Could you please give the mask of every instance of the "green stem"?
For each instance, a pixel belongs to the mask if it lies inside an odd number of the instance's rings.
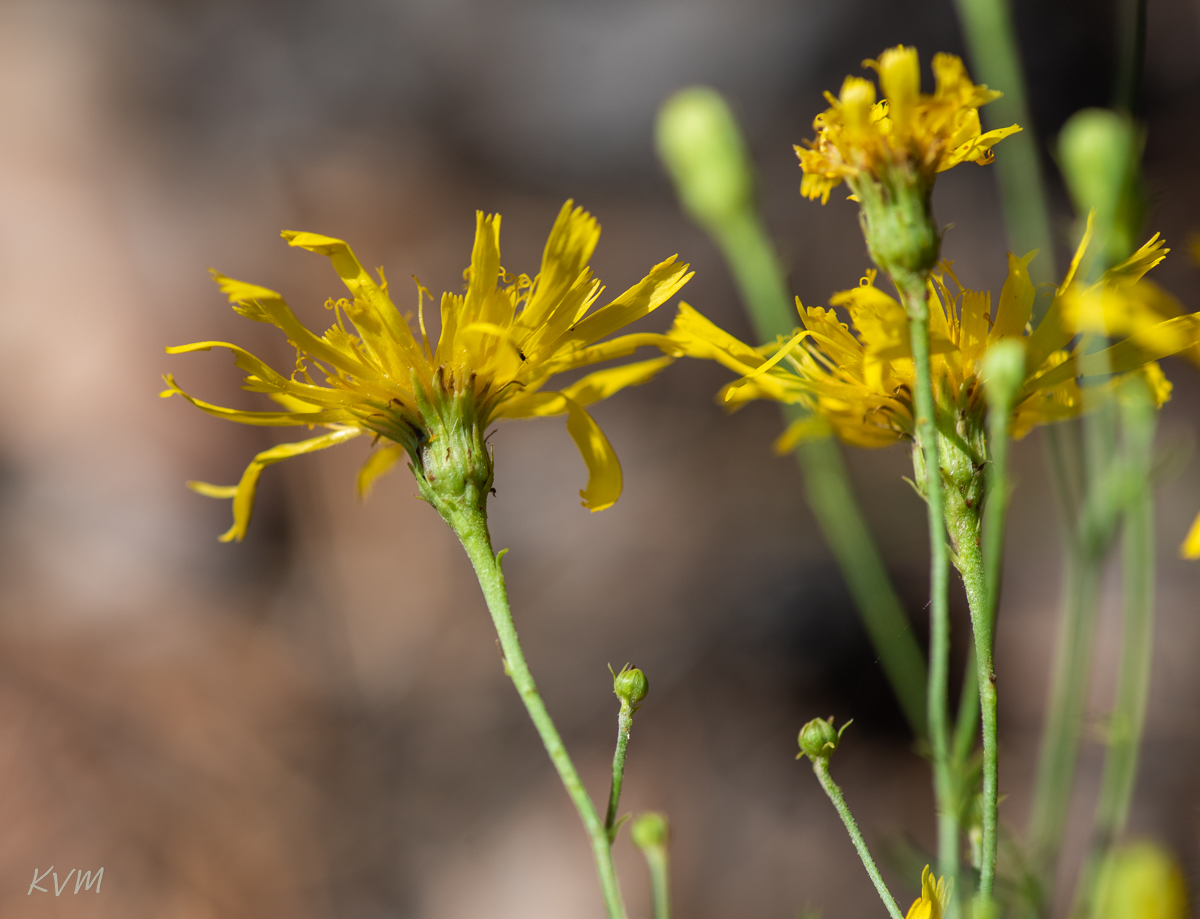
[[[978,894],[983,901],[992,899],[998,843],[998,741],[997,694],[993,664],[994,630],[999,589],[1008,489],[1007,472],[1009,409],[1002,401],[990,406],[988,421],[991,462],[988,467],[987,512],[982,521],[984,530],[981,547],[980,507],[965,500],[965,496],[952,487],[946,491],[946,524],[956,548],[954,562],[962,577],[968,600],[974,641],[969,667],[974,667],[974,679],[966,681],[955,738],[955,760],[960,772],[970,749],[976,704],[982,717],[983,757],[982,784],[982,837]]]
[[[1146,0],[1121,0],[1118,9],[1118,25],[1117,34],[1124,38],[1119,49],[1118,74],[1114,95],[1114,107],[1131,114],[1135,113],[1140,89],[1145,52],[1146,18],[1147,5]]]
[[[1046,908],[1053,886],[1058,856],[1069,807],[1082,726],[1095,633],[1096,609],[1100,585],[1101,561],[1078,547],[1067,554],[1063,612],[1060,620],[1046,720],[1044,725],[1028,834],[1029,862],[1038,873],[1042,911]]]
[[[618,719],[618,733],[612,768],[612,780],[605,824],[605,830],[610,846],[615,841],[616,831],[616,818],[625,767],[626,752],[630,734],[633,713],[630,705],[622,699]]]
[[[799,444],[795,452],[804,477],[807,501],[845,579],[886,676],[916,737],[926,734],[926,664],[909,621],[858,505],[840,448],[832,437]],[[798,314],[787,288],[775,249],[757,214],[748,207],[725,220],[707,227],[726,259],[760,342],[774,341],[779,335],[790,335],[797,324]],[[788,422],[804,413],[799,406],[783,406]]]
[[[909,330],[914,369],[914,418],[916,439],[923,456],[925,474],[923,484],[928,513],[931,564],[930,583],[930,660],[927,698],[929,735],[933,758],[934,786],[938,809],[939,874],[957,880],[959,851],[959,799],[950,748],[948,695],[950,632],[947,586],[949,559],[946,537],[944,503],[930,365],[928,322],[929,311],[924,276],[893,277],[909,318]]]
[[[1124,514],[1123,551],[1123,620],[1120,664],[1101,790],[1097,801],[1091,844],[1076,887],[1074,915],[1082,918],[1091,914],[1091,900],[1100,870],[1125,826],[1134,790],[1149,691],[1154,625],[1154,577],[1153,492],[1150,485],[1156,410],[1143,383],[1132,378],[1124,384],[1134,397],[1121,399],[1122,430],[1127,461],[1126,474],[1134,488]]]
[[[1028,267],[1035,285],[1057,280],[1050,217],[1045,195],[1038,139],[1026,101],[1026,88],[1011,14],[1006,0],[955,0],[969,50],[974,78],[1005,94],[981,111],[989,130],[1017,122],[1024,130],[1007,138],[998,149],[995,163],[1007,233],[1011,245],[1020,254],[1036,248],[1041,254]]]
[[[898,906],[883,880],[870,853],[866,843],[845,801],[842,791],[833,779],[829,771],[828,757],[818,756],[813,759],[813,770],[824,790],[840,816],[869,876],[884,904],[893,919],[903,919]]]
[[[670,919],[669,874],[669,859],[667,846],[647,846],[642,851],[647,863],[651,878],[654,911],[653,915],[654,919]]]
[[[492,547],[485,514],[481,509],[456,512],[441,511],[458,536],[474,567],[500,641],[506,671],[517,690],[538,732],[563,785],[575,806],[590,838],[606,906],[610,919],[625,919],[626,913],[614,869],[608,835],[539,694],[526,662],[512,617],[502,572]]]

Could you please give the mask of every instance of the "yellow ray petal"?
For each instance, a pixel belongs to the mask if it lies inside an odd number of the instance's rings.
[[[1095,209],[1091,209],[1088,215],[1084,233],[1073,256],[1067,273],[1058,289],[1062,291],[1068,288],[1075,279],[1076,274],[1093,237],[1095,217]]]
[[[242,411],[225,408],[199,400],[182,390],[175,381],[171,374],[163,376],[169,388],[161,392],[160,396],[165,398],[178,394],[200,409],[214,416],[241,423],[262,426],[289,426],[323,424],[342,422],[354,420],[342,409],[330,409],[313,412],[270,412]]]
[[[232,492],[234,521],[230,529],[219,538],[221,542],[239,541],[243,539],[253,512],[257,483],[263,469],[267,466],[292,457],[329,448],[359,436],[364,432],[356,428],[342,428],[330,433],[296,443],[282,444],[257,454],[244,472],[238,485],[230,487],[214,486],[203,483],[188,483],[192,489],[207,496],[225,498]]]
[[[644,279],[623,293],[613,301],[577,322],[544,350],[552,353],[564,345],[587,346],[637,320],[650,313],[676,293],[692,276],[686,264],[676,262],[673,256],[652,269]]]
[[[335,347],[329,342],[311,332],[296,318],[283,298],[272,291],[232,279],[210,269],[214,279],[238,312],[256,321],[270,322],[280,328],[296,346],[317,360],[325,362],[364,381],[387,383],[386,378],[362,361],[358,355]]]
[[[663,369],[674,361],[674,357],[663,357],[607,369],[587,375],[561,392],[521,392],[500,402],[494,412],[493,417],[511,419],[554,416],[568,413],[572,400],[582,406],[587,406],[607,398],[619,390],[649,382]]]
[[[672,356],[682,356],[684,352],[682,344],[672,336],[655,333],[634,333],[615,338],[590,347],[560,353],[534,370],[535,377],[548,376],[607,360],[628,356],[641,347],[655,347]]]
[[[1181,547],[1181,554],[1183,558],[1190,559],[1195,559],[1200,558],[1200,516],[1196,517]]]
[[[586,488],[580,491],[583,505],[593,512],[608,508],[618,500],[623,488],[622,472],[619,461],[609,442],[602,431],[586,410],[577,403],[568,399],[568,413],[567,429],[577,446],[589,470],[589,478]]]
[[[792,352],[800,342],[813,334],[803,329],[795,335],[770,358],[748,373],[741,379],[732,384],[726,394],[725,399],[730,400],[732,390],[747,384],[761,376],[775,366]]]
[[[546,321],[587,268],[600,236],[600,226],[594,217],[580,207],[573,208],[573,201],[568,200],[561,209],[549,236],[544,251],[540,270],[528,303],[521,316],[520,324],[530,329],[537,329]]]
[[[988,336],[988,316],[990,312],[990,293],[964,290],[962,294],[961,321],[959,339],[959,349],[965,359],[973,361],[981,357],[985,349]]]
[[[1008,274],[1001,292],[1000,298],[991,332],[988,337],[988,344],[993,343],[1001,338],[1021,336],[1030,318],[1035,297],[1035,290],[1029,275],[1028,266],[1032,259],[1038,254],[1038,250],[1034,250],[1019,258],[1010,252],[1008,256]]]
[[[305,401],[305,406],[287,404],[290,411],[312,411],[318,406],[332,407],[353,404],[358,400],[354,393],[298,382],[282,375],[251,353],[234,344],[220,341],[206,341],[165,348],[167,354],[176,354],[209,351],[213,348],[227,349],[234,354],[236,366],[257,378],[260,383],[250,383],[245,387],[251,391],[266,392],[273,395],[287,393],[296,398],[296,402]]]
[[[581,406],[587,406],[607,398],[618,391],[628,387],[641,385],[652,380],[661,370],[673,363],[674,358],[668,356],[624,365],[594,372],[582,378],[562,391],[563,396]]]
[[[368,496],[376,480],[391,470],[397,461],[401,459],[406,452],[400,444],[387,444],[373,451],[361,467],[357,476],[357,490],[360,497],[364,499]]]
[[[812,414],[797,419],[790,423],[783,433],[775,441],[772,446],[773,452],[777,455],[784,455],[792,451],[798,444],[824,438],[830,436],[831,430],[830,424],[822,415]]]
[[[408,373],[401,371],[425,364],[423,352],[407,323],[385,292],[370,276],[348,245],[342,240],[313,233],[283,230],[282,235],[289,245],[327,256],[341,279],[354,298],[356,308],[350,311],[351,318],[374,352],[390,358],[392,377],[407,381]]]

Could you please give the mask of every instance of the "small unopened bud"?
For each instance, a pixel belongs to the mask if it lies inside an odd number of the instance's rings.
[[[994,409],[1002,408],[1006,410],[1011,407],[1016,398],[1024,380],[1025,372],[1025,358],[1024,347],[1018,339],[1008,338],[996,342],[987,349],[982,361],[982,376],[989,405]]]
[[[798,741],[801,752],[797,757],[806,756],[814,762],[818,759],[828,759],[836,749],[840,741],[841,736],[851,722],[847,722],[840,730],[833,727],[833,715],[826,720],[818,718],[807,723],[801,730],[798,737]]]
[[[624,705],[628,705],[635,712],[648,693],[648,680],[644,672],[637,668],[626,664],[620,671],[614,674],[614,692]]]
[[[747,152],[737,123],[724,98],[712,87],[694,86],[677,92],[662,105],[657,119],[656,134],[658,152],[671,175],[684,206],[694,219],[707,226],[723,223],[750,204],[753,188],[753,180]]]
[[[665,815],[655,812],[646,812],[636,817],[631,824],[630,833],[631,839],[638,848],[642,850],[665,847],[669,839],[669,826]]]

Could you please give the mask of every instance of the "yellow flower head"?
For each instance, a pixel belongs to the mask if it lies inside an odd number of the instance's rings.
[[[940,52],[932,59],[936,85],[934,94],[921,94],[917,49],[898,45],[862,65],[876,70],[883,99],[876,101],[876,86],[867,79],[847,76],[838,97],[825,93],[831,107],[814,118],[815,139],[795,148],[804,174],[800,191],[806,197],[827,202],[832,190],[845,179],[851,183],[865,172],[878,178],[891,166],[912,167],[916,177],[930,183],[936,174],[968,160],[984,165],[992,161],[992,146],[1005,137],[1022,130],[1016,125],[983,133],[977,109],[1002,94],[972,82],[960,58]]]
[[[328,256],[351,297],[325,303],[336,322],[321,336],[302,325],[278,292],[212,273],[238,314],[279,327],[297,351],[296,367],[282,374],[234,343],[207,341],[166,349],[169,354],[227,348],[246,375],[244,389],[269,395],[280,411],[239,411],[206,403],[184,392],[169,374],[163,397],[179,394],[209,414],[241,423],[270,426],[324,426],[330,433],[268,450],[255,457],[236,487],[189,483],[194,490],[213,497],[233,498],[234,523],[222,540],[242,539],[251,515],[258,476],[266,465],[370,433],[387,444],[371,453],[358,477],[360,494],[407,452],[424,495],[436,478],[467,476],[484,497],[491,486],[491,458],[483,439],[488,426],[497,419],[567,414],[567,426],[590,471],[582,502],[593,511],[611,506],[623,490],[620,466],[611,446],[585,408],[625,387],[647,382],[678,354],[678,344],[663,334],[633,334],[600,341],[669,300],[692,275],[673,257],[655,266],[644,279],[601,308],[592,309],[604,290],[587,265],[601,233],[596,219],[568,201],[560,212],[545,247],[540,272],[533,278],[509,275],[500,265],[499,239],[500,217],[477,212],[475,241],[464,293],[441,295],[440,332],[435,345],[427,335],[423,288],[418,287],[417,331],[392,303],[382,269],[376,283],[344,241],[310,233],[284,231],[288,244]],[[667,356],[594,372],[556,393],[543,389],[553,375],[632,353],[640,346],[658,347]]]
[[[1171,387],[1155,360],[1193,348],[1200,339],[1200,313],[1184,314],[1170,295],[1143,277],[1168,252],[1157,235],[1127,260],[1090,285],[1079,281],[1079,267],[1091,240],[1090,224],[1069,271],[1041,322],[1030,328],[1035,291],[1026,268],[1036,251],[1021,258],[1009,254],[1009,272],[993,315],[990,293],[972,291],[959,285],[948,263],[932,277],[928,286],[933,385],[939,416],[965,421],[959,432],[980,431],[987,406],[980,374],[985,349],[1002,338],[1020,341],[1025,353],[1025,374],[1012,413],[1012,434],[1020,438],[1035,426],[1075,415],[1083,407],[1078,379],[1136,372],[1143,374],[1159,404],[1169,398]],[[755,398],[804,405],[812,414],[794,423],[776,442],[778,452],[786,452],[802,440],[834,432],[848,443],[865,447],[884,446],[913,437],[913,369],[906,312],[898,301],[875,285],[875,271],[870,271],[858,287],[832,296],[830,305],[847,310],[851,324],[843,323],[835,309],[805,308],[797,301],[802,326],[789,341],[753,348],[732,337],[684,304],[671,333],[690,356],[717,360],[741,377],[722,389],[720,399],[735,408]],[[1087,353],[1088,332],[1100,332],[1117,343],[1097,353]]]
[[[946,878],[936,879],[933,875],[928,865],[922,871],[922,889],[921,896],[914,901],[907,913],[906,919],[943,919],[952,893],[953,882],[948,883]]]

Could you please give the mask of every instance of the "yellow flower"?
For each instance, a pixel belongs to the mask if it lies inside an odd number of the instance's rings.
[[[246,375],[244,389],[269,395],[283,411],[241,411],[208,404],[184,392],[168,374],[164,398],[177,393],[211,415],[252,425],[326,427],[330,432],[301,442],[277,446],[256,456],[237,486],[221,487],[195,482],[187,484],[203,495],[233,499],[234,524],[221,540],[242,539],[251,516],[258,477],[265,465],[371,434],[387,443],[369,456],[357,479],[362,494],[406,452],[424,493],[444,455],[460,440],[484,494],[491,487],[491,459],[483,438],[488,425],[499,419],[567,414],[567,426],[590,471],[583,504],[595,512],[613,504],[622,490],[621,468],[610,444],[585,408],[625,387],[645,383],[672,360],[679,346],[663,334],[633,334],[600,341],[669,300],[692,275],[673,257],[655,266],[644,279],[601,308],[592,310],[603,289],[587,265],[601,233],[596,219],[568,201],[560,212],[545,247],[540,272],[533,278],[509,275],[500,265],[499,239],[500,217],[477,212],[475,241],[463,294],[443,293],[440,303],[440,335],[434,345],[427,334],[423,305],[426,292],[418,286],[417,332],[392,303],[382,270],[376,283],[343,241],[311,233],[284,231],[288,244],[328,256],[352,298],[325,302],[337,321],[321,336],[302,325],[279,293],[212,273],[240,315],[279,327],[297,351],[296,368],[289,374],[279,373],[234,343],[207,341],[166,349],[169,354],[227,348]],[[553,375],[632,353],[641,346],[658,347],[666,356],[594,372],[556,393],[542,389]]]
[[[906,919],[943,919],[952,891],[953,883],[948,883],[945,878],[935,879],[929,867],[925,866],[922,875],[922,889],[921,896],[914,901],[907,913]]]
[[[1043,320],[1030,330],[1035,291],[1026,268],[1036,251],[1020,258],[1010,254],[1008,275],[993,317],[990,293],[972,291],[959,285],[950,266],[944,263],[928,284],[933,387],[939,416],[966,422],[959,434],[981,430],[986,404],[980,372],[985,349],[1001,339],[1015,339],[1025,347],[1025,375],[1013,409],[1012,435],[1021,438],[1033,427],[1077,414],[1082,407],[1079,377],[1101,377],[1135,371],[1144,375],[1159,405],[1168,400],[1171,389],[1155,360],[1194,347],[1200,340],[1200,312],[1163,319],[1169,309],[1160,301],[1170,296],[1142,277],[1169,252],[1157,236],[1090,286],[1078,280],[1079,267],[1091,240],[1091,223]],[[874,284],[876,272],[870,271],[856,288],[833,295],[830,304],[848,310],[853,330],[831,309],[798,307],[802,326],[790,340],[754,349],[732,337],[691,308],[683,304],[671,333],[690,356],[716,360],[741,376],[721,390],[721,399],[733,409],[755,398],[804,405],[811,414],[790,426],[775,444],[777,452],[787,452],[798,442],[834,431],[846,442],[863,447],[884,446],[913,437],[913,371],[906,314],[901,304]],[[1100,332],[1118,342],[1098,353],[1088,354],[1088,332]]]
[[[939,52],[932,61],[936,84],[934,94],[921,94],[918,56],[915,48],[899,46],[884,51],[878,60],[865,60],[862,65],[876,70],[884,100],[876,101],[876,88],[869,80],[847,76],[838,97],[825,93],[831,107],[814,119],[815,139],[795,148],[804,172],[801,189],[803,196],[826,203],[833,188],[848,179],[855,193],[854,180],[865,172],[879,178],[889,166],[910,164],[928,184],[936,174],[968,160],[982,165],[991,162],[993,144],[1022,129],[1016,125],[983,133],[977,109],[1002,94],[972,82],[960,58]]]

